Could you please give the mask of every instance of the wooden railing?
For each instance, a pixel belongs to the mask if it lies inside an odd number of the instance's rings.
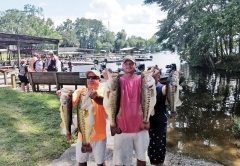
[[[30,83],[34,92],[40,90],[39,87],[40,83],[42,85],[48,85],[49,87],[49,91],[51,91],[51,85],[56,85],[57,87],[57,89],[59,89],[63,87],[63,85],[74,85],[76,90],[78,85],[85,85],[86,79],[84,76],[86,74],[82,72],[29,72],[28,76],[29,80]]]

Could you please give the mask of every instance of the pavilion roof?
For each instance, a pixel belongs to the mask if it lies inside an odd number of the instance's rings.
[[[17,45],[18,43],[21,44],[43,44],[41,43],[50,44],[57,44],[59,43],[59,39],[48,38],[40,37],[25,35],[14,34],[2,33],[0,31],[0,46]]]

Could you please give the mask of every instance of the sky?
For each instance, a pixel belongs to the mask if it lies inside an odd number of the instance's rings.
[[[160,8],[155,4],[148,5],[144,5],[143,0],[60,0],[6,0],[0,0],[0,11],[4,11],[8,9],[16,9],[23,10],[24,5],[27,4],[35,5],[37,7],[43,7],[43,12],[44,18],[51,18],[54,22],[55,26],[59,25],[67,19],[75,20],[77,18],[97,19],[102,21],[103,24],[111,31],[116,33],[124,29],[129,37],[132,35],[139,36],[145,39],[149,39],[158,29],[158,21],[166,18],[166,14],[160,10]]]

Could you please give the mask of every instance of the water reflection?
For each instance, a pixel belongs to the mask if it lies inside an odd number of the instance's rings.
[[[179,152],[193,156],[217,161],[226,165],[240,165],[240,159],[239,154],[236,144],[239,140],[235,139],[232,132],[233,116],[235,115],[239,115],[239,95],[240,97],[239,79],[237,75],[229,76],[223,73],[213,73],[209,71],[203,71],[196,69],[189,69],[186,64],[180,68],[183,71],[186,79],[183,85],[183,89],[180,95],[183,104],[177,108],[178,116],[175,118],[169,118],[168,137],[168,148],[172,151]]]

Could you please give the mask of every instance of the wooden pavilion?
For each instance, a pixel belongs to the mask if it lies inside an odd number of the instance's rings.
[[[19,65],[20,57],[20,52],[21,46],[25,45],[42,44],[55,44],[57,49],[57,53],[58,55],[59,39],[46,38],[33,36],[25,35],[14,34],[0,33],[0,48],[6,48],[10,46],[11,45],[15,45],[17,47],[18,57],[18,63]]]

